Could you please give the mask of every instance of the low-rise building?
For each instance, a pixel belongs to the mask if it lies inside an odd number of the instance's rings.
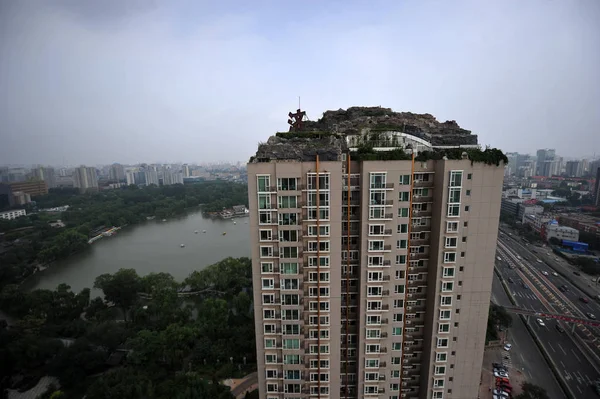
[[[544,225],[541,232],[544,240],[549,241],[553,238],[555,238],[561,241],[563,240],[577,242],[579,239],[579,230],[566,226],[560,226],[557,220],[552,220]]]
[[[529,215],[525,215],[523,223],[533,227],[531,228],[539,234],[541,234],[542,229],[542,226],[546,225],[552,218],[547,216],[535,214],[531,214]]]
[[[589,215],[581,214],[575,214],[564,214],[560,215],[559,220],[562,225],[571,227],[581,232],[587,232],[591,233],[600,234],[600,218],[594,217]]]
[[[15,219],[22,216],[26,216],[26,211],[23,209],[20,209],[16,210],[12,210],[0,212],[0,219],[11,220]]]

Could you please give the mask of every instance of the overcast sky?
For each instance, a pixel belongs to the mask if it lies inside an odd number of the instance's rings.
[[[379,105],[402,111],[432,114],[442,121],[452,119],[480,136],[478,141],[510,151],[533,152],[539,147],[554,147],[563,156],[589,156],[600,151],[600,0],[398,1],[182,1],[94,0],[50,1],[0,1],[0,163],[82,164],[156,162],[246,161],[259,143],[276,131],[287,131],[287,113],[296,109],[299,95],[310,119],[318,119],[324,110],[360,105]]]

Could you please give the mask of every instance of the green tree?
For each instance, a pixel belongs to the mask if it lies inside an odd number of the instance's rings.
[[[522,385],[522,393],[516,396],[515,399],[550,399],[545,389],[541,387],[525,381]]]
[[[121,269],[114,274],[104,274],[97,277],[94,283],[94,288],[101,289],[103,292],[106,300],[113,303],[122,309],[124,320],[127,320],[127,313],[137,298],[137,294],[142,289],[141,280],[134,269]]]
[[[86,337],[92,344],[100,346],[106,349],[109,353],[117,349],[119,345],[125,342],[130,335],[130,331],[121,323],[118,323],[114,321],[106,321],[90,326],[86,334]]]
[[[129,367],[124,368],[119,368],[108,371],[96,379],[87,390],[86,395],[87,399],[144,399],[153,397],[154,388],[151,379],[145,373]]]

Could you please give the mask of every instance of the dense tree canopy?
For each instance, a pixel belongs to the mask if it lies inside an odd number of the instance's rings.
[[[187,399],[212,397],[232,399],[229,389],[218,384],[217,380],[235,376],[245,361],[250,365],[255,361],[254,323],[252,305],[251,261],[247,258],[228,258],[191,275],[184,283],[177,283],[168,273],[157,273],[141,277],[132,269],[120,269],[117,273],[98,276],[95,286],[103,291],[104,297],[91,300],[89,288],[73,294],[68,285],[62,284],[54,290],[21,291],[14,285],[5,286],[0,293],[0,308],[17,319],[10,327],[0,326],[0,374],[9,376],[17,373],[26,376],[24,384],[32,387],[42,375],[57,376],[61,385],[60,392],[53,387],[43,397],[50,398],[54,395],[62,399],[81,397],[84,392],[88,398],[173,398]],[[201,295],[189,297],[178,294],[189,284],[204,290]],[[127,310],[129,317],[123,321],[121,313],[113,311],[118,307]],[[3,390],[11,379],[0,380]]]

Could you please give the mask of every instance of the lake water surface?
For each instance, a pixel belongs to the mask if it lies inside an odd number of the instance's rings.
[[[103,238],[91,244],[91,249],[57,262],[42,272],[37,273],[25,282],[24,288],[29,289],[43,288],[54,289],[59,283],[67,283],[76,292],[86,287],[92,288],[94,280],[98,275],[105,273],[113,273],[122,268],[134,268],[141,276],[154,272],[167,272],[173,275],[177,281],[182,281],[192,272],[230,256],[235,257],[250,256],[248,217],[225,220],[204,218],[199,211],[182,217],[169,219],[165,222],[154,220],[141,224],[127,227],[119,231],[117,235]],[[92,297],[100,293],[94,291]],[[198,234],[193,233],[198,229]]]

